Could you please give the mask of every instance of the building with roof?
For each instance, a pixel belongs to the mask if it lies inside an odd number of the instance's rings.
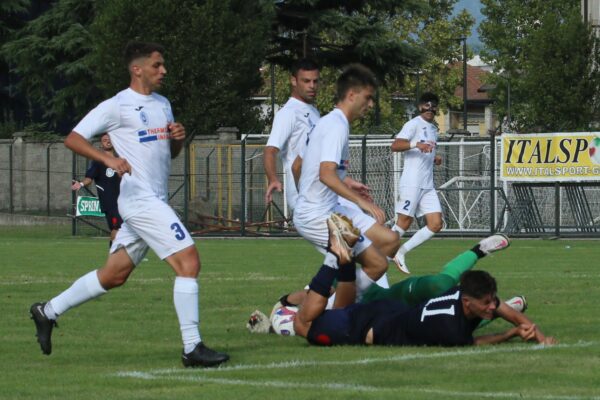
[[[491,68],[477,57],[468,61],[467,66],[467,127],[468,135],[475,136],[486,136],[498,125],[496,116],[493,110],[493,101],[488,94],[492,87],[486,84],[485,80],[485,76],[491,73]],[[459,109],[449,109],[444,112],[441,111],[436,118],[440,132],[445,133],[463,129],[463,121],[464,111],[462,107]],[[455,88],[454,95],[459,98],[463,99],[463,86],[461,84]],[[459,63],[452,66],[452,68],[460,68],[462,72],[462,64]],[[466,134],[463,130],[462,134]]]

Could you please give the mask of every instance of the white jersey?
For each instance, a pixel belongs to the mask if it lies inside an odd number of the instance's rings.
[[[73,130],[88,140],[96,135],[107,132],[118,155],[127,160],[131,167],[131,174],[125,174],[121,180],[119,200],[119,211],[124,220],[137,213],[144,211],[144,202],[154,196],[167,203],[168,193],[168,182],[171,162],[170,135],[167,126],[174,121],[170,104],[166,98],[155,93],[148,95],[142,95],[129,88],[120,92],[115,96],[101,103],[87,114]]]
[[[276,113],[267,146],[271,146],[279,149],[284,171],[286,175],[286,184],[285,189],[286,197],[289,207],[294,208],[298,195],[291,169],[293,162],[305,145],[306,140],[308,133],[312,131],[320,117],[318,110],[313,106],[295,98],[291,97],[283,107]]]
[[[396,135],[396,139],[405,139],[412,143],[413,141],[427,143],[433,146],[433,151],[430,153],[423,153],[417,147],[403,152],[404,158],[404,166],[402,175],[400,181],[400,186],[430,189],[434,189],[433,174],[434,159],[436,152],[436,148],[438,136],[438,130],[435,124],[426,121],[421,116],[417,116],[406,123],[400,132]]]
[[[336,108],[324,117],[320,119],[310,136],[308,143],[303,155],[302,171],[299,184],[299,195],[295,211],[294,221],[309,221],[331,212],[338,203],[338,195],[320,181],[319,176],[320,162],[335,162],[337,166],[337,175],[342,180],[346,177],[349,157],[349,123],[342,111]]]

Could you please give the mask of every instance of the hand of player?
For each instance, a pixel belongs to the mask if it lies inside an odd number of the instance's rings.
[[[416,144],[416,148],[418,148],[421,152],[426,153],[430,153],[433,151],[433,147],[431,144],[423,142],[419,142]]]
[[[546,336],[535,326],[535,340],[540,344],[549,345],[553,345],[558,343],[558,342],[554,337]]]
[[[131,174],[131,167],[127,161],[126,159],[115,157],[113,157],[109,160],[104,163],[108,167],[113,169],[120,177],[127,173]]]
[[[534,324],[521,324],[516,327],[517,333],[521,338],[524,341],[530,341],[528,340],[536,339],[536,325]]]
[[[274,190],[278,190],[277,191],[282,193],[283,187],[282,183],[278,180],[275,180],[268,185],[265,195],[265,202],[268,204],[272,202],[272,194]]]
[[[553,337],[547,336],[546,335],[542,341],[539,341],[538,339],[538,343],[546,345],[554,345],[558,344],[558,341]]]
[[[180,123],[176,122],[171,122],[173,123],[168,124],[167,128],[169,129],[171,139],[174,140],[181,141],[179,140],[184,140],[186,136],[186,134],[184,126]]]
[[[370,189],[368,188],[364,189],[362,189],[360,190],[354,189],[355,192],[364,199],[369,202],[373,203],[373,198],[370,192]]]
[[[362,183],[350,178],[347,178],[343,181],[346,185],[364,199],[370,202],[373,202],[373,200],[370,187]]]
[[[82,183],[76,180],[72,180],[72,184],[71,188],[73,191],[77,191],[84,187],[83,186]]]
[[[371,202],[362,199],[357,205],[364,211],[369,214],[374,218],[375,218],[378,223],[383,224],[385,221],[385,215],[384,211],[375,204]]]

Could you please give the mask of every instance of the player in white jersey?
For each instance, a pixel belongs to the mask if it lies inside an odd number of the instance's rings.
[[[402,237],[410,226],[415,216],[425,216],[427,225],[420,229],[407,241],[400,248],[394,257],[394,261],[401,271],[410,273],[405,260],[405,254],[432,237],[442,229],[442,211],[439,199],[434,186],[433,175],[433,165],[441,165],[441,157],[436,154],[438,130],[433,121],[438,108],[439,98],[434,94],[426,91],[420,98],[418,104],[420,115],[408,121],[397,135],[391,147],[392,151],[404,153],[404,167],[400,182],[400,194],[395,209],[397,220],[393,228]]]
[[[265,196],[265,201],[269,204],[272,200],[272,194],[274,190],[281,192],[283,186],[277,175],[276,166],[276,157],[278,153],[281,158],[284,172],[286,176],[285,194],[288,207],[293,210],[298,195],[292,174],[291,167],[299,152],[303,148],[308,134],[314,127],[320,117],[318,110],[313,105],[318,92],[319,76],[319,66],[313,61],[306,59],[300,59],[292,67],[290,81],[292,88],[291,96],[284,106],[276,113],[269,139],[264,151],[264,168],[269,182]]]
[[[308,136],[320,118],[319,112],[313,105],[318,92],[319,74],[319,67],[314,61],[306,59],[300,59],[292,65],[290,81],[292,88],[291,96],[287,103],[276,113],[269,139],[264,151],[264,167],[269,183],[265,197],[267,203],[272,202],[272,194],[274,190],[281,191],[282,185],[276,174],[276,154],[280,154],[286,179],[285,193],[288,207],[294,209],[298,195],[295,180],[292,173],[292,165],[295,160],[305,148]],[[304,291],[290,293],[290,301],[302,302]],[[355,181],[353,186],[364,193],[368,191],[367,187]],[[388,288],[387,277],[383,277],[378,283]],[[354,204],[346,201],[346,204]]]
[[[167,202],[171,158],[177,157],[183,147],[185,132],[183,125],[174,121],[169,101],[153,91],[160,87],[166,74],[163,56],[163,47],[154,43],[132,42],[126,46],[125,57],[130,75],[130,86],[88,113],[65,139],[65,145],[76,153],[104,164],[122,176],[118,208],[124,222],[112,244],[108,258],[104,266],[81,277],[69,288],[47,302],[32,304],[30,312],[36,326],[38,341],[44,354],[51,354],[51,334],[57,318],[68,310],[124,284],[131,273],[144,257],[149,247],[172,267],[176,275],[174,286],[174,301],[183,341],[182,363],[187,367],[218,365],[228,360],[230,356],[210,349],[203,344],[199,331],[198,288],[197,278],[200,268],[199,256],[192,237]],[[107,131],[119,157],[95,149],[89,142],[92,137]]]
[[[351,122],[363,116],[373,105],[373,98],[376,88],[376,81],[371,71],[360,65],[352,65],[342,73],[337,82],[337,95],[338,101],[335,109],[320,120],[315,128],[310,134],[307,147],[302,155],[302,170],[299,179],[299,195],[294,214],[294,224],[299,233],[325,254],[325,260],[316,278],[310,284],[307,299],[311,296],[311,292],[328,292],[329,288],[319,287],[319,281],[325,281],[324,277],[336,273],[339,263],[336,257],[329,251],[330,237],[327,221],[334,211],[351,219],[355,226],[363,233],[355,247],[355,255],[362,266],[357,280],[359,292],[380,278],[387,270],[387,260],[378,247],[373,245],[365,234],[365,230],[386,232],[395,238],[392,242],[398,246],[398,235],[379,224],[384,220],[384,212],[362,193],[356,182],[346,177],[349,155],[349,131]],[[339,198],[343,198],[359,207],[350,207],[345,204],[339,204]],[[338,277],[339,285],[344,283],[342,278]]]

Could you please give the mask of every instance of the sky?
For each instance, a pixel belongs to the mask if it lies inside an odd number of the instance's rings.
[[[454,12],[457,13],[465,9],[474,17],[476,21],[470,36],[467,41],[468,45],[473,48],[481,47],[482,45],[479,39],[477,28],[483,17],[480,10],[481,8],[481,4],[479,0],[459,0],[456,2]]]

